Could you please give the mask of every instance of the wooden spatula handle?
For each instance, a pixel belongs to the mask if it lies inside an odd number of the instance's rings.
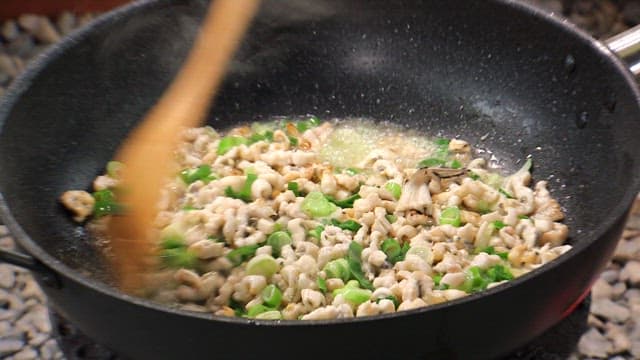
[[[149,112],[142,123],[134,130],[115,157],[124,163],[121,181],[123,190],[117,199],[125,205],[126,212],[124,216],[114,217],[109,226],[113,257],[113,266],[122,289],[128,292],[136,292],[144,283],[144,276],[153,264],[155,248],[152,233],[154,219],[162,185],[170,175],[173,154],[179,141],[179,133],[183,128],[199,126],[203,122],[229,63],[246,29],[258,7],[260,0],[214,0],[211,6],[192,49],[182,68],[173,82],[158,102]]]

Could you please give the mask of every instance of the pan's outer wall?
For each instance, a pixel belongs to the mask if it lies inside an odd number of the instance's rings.
[[[567,211],[574,251],[560,261],[502,287],[446,305],[386,317],[322,325],[306,323],[272,326],[261,323],[251,327],[238,320],[205,321],[203,316],[189,316],[117,295],[106,286],[72,272],[67,266],[99,274],[100,258],[89,244],[83,228],[73,224],[55,200],[63,190],[86,187],[112,155],[119,142],[162,92],[188,49],[205,5],[202,1],[147,1],[104,19],[88,31],[64,43],[13,89],[0,112],[0,190],[4,198],[4,216],[21,245],[49,266],[62,272],[63,289],[44,288],[55,307],[93,338],[134,359],[178,359],[186,357],[251,358],[262,356],[285,358],[381,358],[440,358],[475,359],[495,357],[525,343],[558,321],[563,313],[586,289],[615,247],[629,206],[636,192],[639,154],[634,143],[640,136],[637,90],[616,61],[585,37],[509,1],[347,1],[329,0],[267,1],[234,65],[208,122],[216,127],[261,116],[313,113],[323,117],[363,116],[400,122],[423,130],[477,141],[476,146],[491,148],[511,163],[533,155],[537,180],[546,179]]]

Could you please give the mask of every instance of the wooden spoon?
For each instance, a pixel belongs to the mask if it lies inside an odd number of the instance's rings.
[[[181,131],[186,128],[199,126],[203,123],[211,102],[220,84],[228,64],[259,5],[259,0],[214,0],[211,5],[191,52],[177,76],[158,102],[147,114],[145,118],[131,134],[118,151],[116,159],[124,164],[121,174],[121,191],[118,195],[118,201],[126,207],[123,216],[113,216],[107,228],[107,235],[110,239],[112,251],[112,265],[120,288],[127,293],[139,293],[144,290],[145,279],[155,265],[157,257],[157,231],[153,227],[162,186],[171,175],[173,154],[179,142]]]

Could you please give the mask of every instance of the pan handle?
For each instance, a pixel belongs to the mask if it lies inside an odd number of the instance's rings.
[[[5,262],[20,267],[25,268],[37,274],[44,285],[52,288],[59,289],[62,287],[60,279],[57,274],[32,256],[15,251],[10,250],[0,249],[0,262]]]
[[[605,40],[604,43],[609,49],[618,55],[621,59],[627,63],[631,72],[638,78],[640,78],[640,25],[639,25]]]

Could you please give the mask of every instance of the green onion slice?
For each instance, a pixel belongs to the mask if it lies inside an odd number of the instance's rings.
[[[428,158],[421,160],[418,164],[419,169],[420,168],[431,167],[437,167],[444,166],[446,162],[445,160],[438,158]]]
[[[216,175],[212,175],[212,171],[209,165],[203,164],[205,165],[201,165],[194,169],[185,169],[180,172],[180,177],[186,184],[190,184],[200,180],[206,183],[216,179]]]
[[[401,187],[402,186],[397,183],[393,182],[387,182],[385,185],[385,189],[391,193],[392,195],[396,200],[400,198],[402,192]]]
[[[356,232],[362,227],[362,225],[355,221],[350,219],[343,222],[340,221],[336,219],[331,219],[331,224],[344,230],[348,230],[355,233]]]
[[[268,306],[273,308],[277,308],[280,306],[282,299],[282,292],[275,284],[271,284],[266,286],[263,290],[261,294],[264,303]]]
[[[123,163],[122,163],[118,161],[109,161],[106,166],[106,171],[108,176],[112,178],[119,178],[120,173],[123,167]]]
[[[363,249],[361,245],[354,241],[352,241],[349,246],[348,250],[347,259],[351,275],[352,278],[358,281],[359,285],[363,288],[370,290],[374,290],[373,284],[366,278],[362,270],[361,257],[362,251]]]
[[[237,248],[229,252],[226,256],[234,265],[238,265],[250,258],[254,256],[257,250],[261,246],[258,244],[253,245],[249,245]]]
[[[308,215],[315,218],[323,217],[327,217],[337,210],[336,206],[328,200],[326,198],[322,193],[315,191],[308,193],[302,202],[301,207],[302,211]]]
[[[444,209],[441,213],[440,218],[440,224],[448,224],[458,228],[461,224],[461,218],[460,209],[456,206],[451,206],[453,207],[448,207]]]
[[[219,142],[217,150],[217,155],[223,155],[225,154],[234,147],[244,144],[248,144],[249,140],[243,137],[237,136],[227,136],[222,138]]]
[[[296,182],[289,182],[287,185],[287,189],[292,191],[296,197],[302,196],[299,188],[299,184]]]
[[[349,263],[345,258],[339,258],[341,259],[336,259],[329,262],[324,266],[323,270],[328,278],[337,278],[341,279],[345,282],[349,280],[351,275]]]
[[[289,233],[285,231],[276,231],[268,236],[266,243],[267,245],[271,246],[273,255],[275,257],[279,257],[281,253],[282,246],[288,245],[292,243],[292,239]]]
[[[253,173],[247,173],[245,182],[240,190],[241,191],[236,191],[229,185],[225,190],[225,195],[228,197],[239,199],[247,203],[252,202],[251,193],[251,187],[253,183],[257,179],[257,175]]]
[[[324,195],[327,200],[341,208],[352,208],[355,201],[361,198],[359,194],[356,193],[344,199],[340,200],[335,199],[333,196],[328,195]]]
[[[97,218],[108,215],[118,214],[122,213],[122,206],[116,202],[114,192],[108,189],[104,189],[94,192],[92,195],[95,201],[93,211],[94,216]]]
[[[246,273],[249,275],[261,275],[267,278],[269,278],[278,271],[280,267],[276,260],[270,255],[266,254],[260,254],[250,259],[248,263],[247,262]]]

